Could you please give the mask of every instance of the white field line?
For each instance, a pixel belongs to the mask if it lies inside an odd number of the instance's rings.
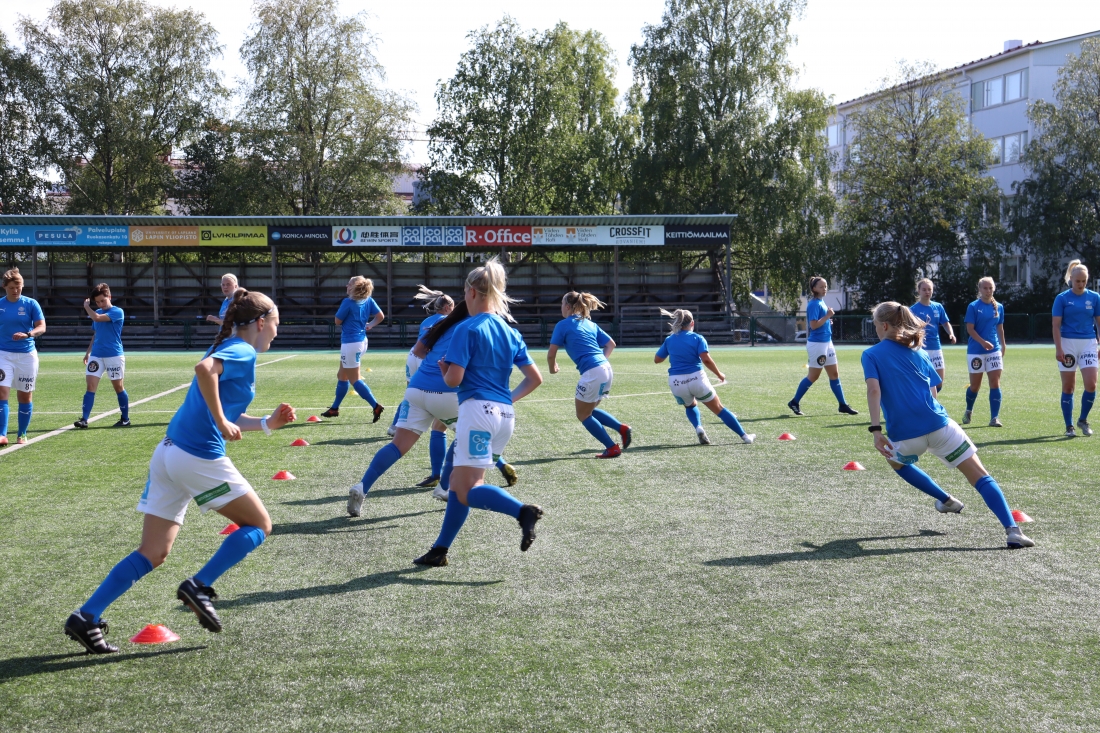
[[[30,439],[25,444],[12,444],[0,451],[0,456],[14,452],[38,442],[74,429],[75,425],[68,425],[58,429]],[[174,393],[190,386],[191,381],[149,397],[130,403],[130,407],[140,405]],[[120,413],[120,408],[111,410],[89,418],[88,424]],[[287,359],[292,358],[297,355],[291,355],[256,365],[257,367],[275,363]],[[43,413],[47,414],[64,414],[62,413]]]

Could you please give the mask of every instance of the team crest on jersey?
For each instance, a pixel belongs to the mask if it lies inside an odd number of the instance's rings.
[[[982,366],[982,359],[979,357],[975,357],[971,362],[971,367],[974,369],[980,369]]]
[[[819,366],[821,366],[825,365],[828,356],[822,355],[817,358],[817,362]]]
[[[486,415],[493,415],[495,412],[495,407],[491,403],[487,402],[483,402],[482,405],[483,410]]]
[[[98,362],[94,360],[88,361],[87,369],[89,372],[94,373],[99,371],[100,366]]]
[[[1063,362],[1066,367],[1071,367],[1075,366],[1076,362],[1076,358],[1071,354],[1065,354],[1064,357]]]

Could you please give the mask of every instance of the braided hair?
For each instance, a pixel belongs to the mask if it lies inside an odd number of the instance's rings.
[[[267,296],[261,293],[239,288],[234,294],[225,314],[223,322],[208,355],[223,341],[233,335],[238,327],[248,325],[255,322],[260,318],[270,315],[275,308],[273,301]]]

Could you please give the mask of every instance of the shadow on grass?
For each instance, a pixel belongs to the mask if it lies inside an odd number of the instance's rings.
[[[246,594],[234,599],[218,602],[217,609],[285,601],[298,600],[375,589],[393,585],[473,587],[482,587],[502,583],[504,580],[478,581],[455,581],[431,579],[426,577],[416,577],[421,573],[430,572],[432,568],[414,566],[409,568],[387,571],[352,579],[344,583],[323,585],[277,591],[264,591]]]
[[[920,530],[919,534],[855,538],[831,541],[819,546],[808,542],[801,543],[809,551],[731,557],[705,561],[703,565],[719,567],[747,567],[751,566],[764,567],[789,562],[845,559],[933,552],[977,552],[1007,549],[1003,547],[917,547],[870,549],[864,548],[861,543],[868,542],[946,536],[946,533],[930,530]]]
[[[796,416],[788,414],[782,414],[772,417],[743,418],[738,417],[739,422],[743,423],[766,422],[781,420],[786,420]]]
[[[391,438],[385,435],[376,437],[345,438],[317,441],[310,443],[315,446],[322,445],[355,446],[368,445],[378,443],[386,443],[391,442]]]
[[[189,647],[104,655],[92,655],[81,652],[74,653],[20,657],[0,661],[0,684],[7,680],[39,674],[60,672],[70,670],[160,656],[180,654],[205,649],[206,645]]]
[[[1059,442],[1073,440],[1073,438],[1068,438],[1063,435],[1056,435],[1052,436],[1045,436],[1030,438],[1010,439],[997,441],[975,442],[976,447],[982,447],[998,445],[1018,445],[1038,443]]]
[[[322,535],[336,532],[359,531],[370,529],[379,529],[383,527],[370,527],[364,525],[374,525],[399,519],[419,516],[431,513],[440,513],[443,508],[409,513],[360,519],[344,516],[334,517],[329,519],[306,522],[279,524],[273,526],[273,535]]]
[[[334,495],[319,498],[298,500],[282,502],[283,505],[298,506],[315,506],[346,501],[347,495]]]

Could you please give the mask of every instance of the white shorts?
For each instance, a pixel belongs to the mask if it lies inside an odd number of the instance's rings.
[[[406,382],[408,383],[416,373],[424,360],[410,352],[407,357],[405,366],[406,378]]]
[[[367,350],[367,340],[363,340],[362,342],[348,343],[341,344],[341,367],[349,369],[354,368],[359,368],[362,354]]]
[[[497,457],[502,454],[514,430],[515,420],[514,406],[510,404],[473,399],[469,399],[459,405],[456,429],[454,466],[466,466],[484,468],[492,467]]]
[[[700,371],[690,374],[669,376],[669,387],[678,405],[689,406],[694,405],[697,399],[704,402],[710,401],[715,395],[713,388],[705,372]]]
[[[1003,368],[1002,354],[999,349],[987,354],[967,354],[969,373],[974,374],[1002,370]]]
[[[1098,351],[1096,339],[1072,339],[1062,338],[1062,346],[1065,360],[1059,363],[1059,370],[1063,372],[1075,372],[1078,368],[1083,369],[1098,368]]]
[[[217,509],[254,490],[226,456],[212,460],[195,457],[175,445],[167,438],[156,447],[150,463],[147,483],[137,506],[138,511],[182,524],[190,500],[194,499],[202,512]]]
[[[935,370],[945,370],[945,364],[942,350],[930,350],[924,349]]]
[[[86,376],[98,377],[101,378],[105,377],[113,381],[124,379],[125,367],[125,355],[114,357],[90,357],[86,366]]]
[[[0,351],[0,387],[6,387],[11,388],[14,384],[16,391],[29,392],[34,392],[39,363],[39,358],[36,350],[28,352],[16,352]]]
[[[606,362],[584,372],[581,376],[576,388],[575,399],[587,403],[599,403],[610,391],[613,379],[613,374],[610,364]]]
[[[429,430],[436,418],[449,427],[454,426],[457,421],[459,409],[457,393],[430,392],[414,388],[407,388],[403,401],[399,407],[395,427],[411,431],[419,435]]]
[[[821,368],[827,366],[838,364],[834,346],[832,342],[811,342],[807,341],[808,363],[809,368]]]
[[[976,449],[968,436],[957,423],[949,419],[948,424],[938,430],[928,434],[900,441],[891,441],[895,462],[907,465],[915,464],[923,453],[929,452],[938,457],[949,467],[956,468],[963,462],[976,454]]]

